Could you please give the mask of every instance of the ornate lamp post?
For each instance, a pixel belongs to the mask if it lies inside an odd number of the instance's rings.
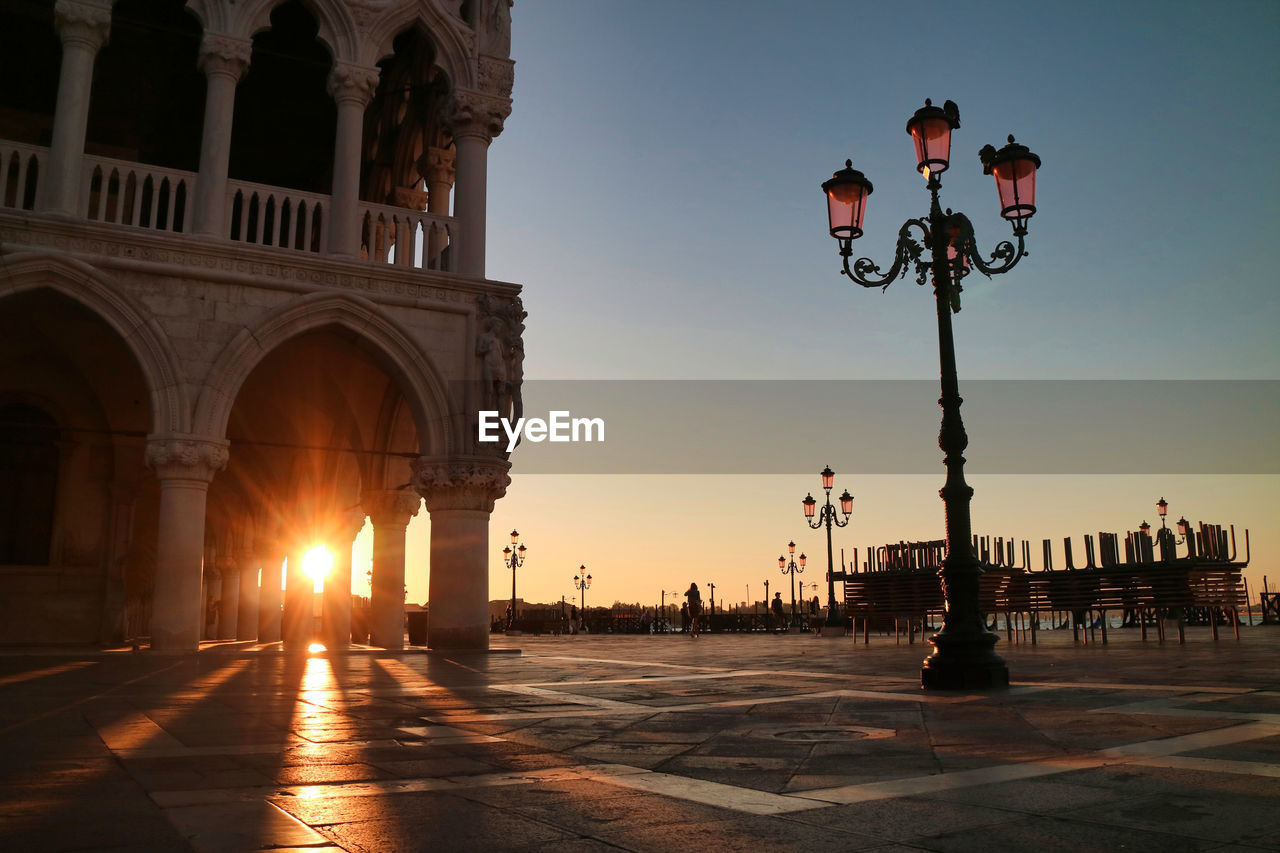
[[[510,606],[510,622],[507,627],[513,629],[516,613],[516,569],[524,565],[526,548],[523,544],[519,544],[514,551],[512,546],[516,546],[519,540],[518,530],[511,531],[511,545],[503,549],[504,564],[512,570],[512,590]]]
[[[999,151],[987,144],[978,154],[985,173],[994,175],[1003,217],[1011,222],[1016,243],[1000,241],[988,261],[979,254],[970,220],[962,213],[943,210],[939,203],[940,176],[949,166],[951,131],[959,127],[958,108],[948,100],[941,109],[927,101],[906,124],[915,145],[918,171],[925,176],[931,200],[928,217],[908,220],[900,229],[893,262],[887,273],[865,256],[850,264],[852,242],[862,235],[863,216],[872,185],[850,162],[822,185],[828,201],[829,232],[838,242],[845,275],[861,286],[885,288],[913,266],[919,286],[932,279],[936,304],[940,356],[942,424],[939,439],[948,476],[940,494],[945,505],[947,556],[940,571],[946,602],[943,628],[930,640],[936,650],[922,665],[922,686],[929,688],[978,688],[1008,685],[1008,666],[992,649],[997,638],[984,625],[978,599],[978,579],[982,569],[972,549],[970,503],[973,491],[964,480],[962,454],[968,442],[961,418],[951,314],[960,310],[961,280],[974,268],[988,276],[1009,272],[1026,253],[1024,243],[1029,218],[1035,213],[1035,178],[1041,159],[1011,137]],[[923,245],[911,237],[918,230]]]
[[[1156,539],[1161,548],[1162,559],[1176,559],[1176,545],[1189,541],[1190,525],[1185,516],[1179,519],[1176,526],[1179,539],[1175,539],[1172,533],[1167,527],[1165,520],[1168,509],[1168,502],[1162,497],[1156,505],[1161,522],[1161,529],[1157,534]],[[1150,536],[1151,526],[1144,520],[1138,528],[1144,536]],[[1188,545],[1188,556],[1194,556],[1194,546]]]
[[[800,553],[798,565],[794,557],[796,545],[791,540],[788,544],[788,557],[779,556],[778,561],[779,567],[783,574],[789,574],[791,583],[791,610],[792,622],[795,622],[797,615],[795,575],[803,572],[808,560],[804,553]],[[766,588],[766,606],[768,606],[767,590]]]
[[[580,619],[585,620],[585,590],[590,587],[592,580],[592,576],[586,572],[585,565],[580,565],[579,574],[574,576],[573,581],[575,589],[579,590],[581,595],[580,606]]]
[[[841,627],[843,623],[834,594],[834,577],[832,550],[832,525],[843,527],[848,525],[852,509],[853,498],[846,489],[839,498],[840,510],[844,515],[844,521],[840,521],[836,516],[836,512],[830,501],[830,494],[834,480],[834,473],[827,465],[820,474],[826,502],[815,520],[816,502],[810,492],[802,502],[805,517],[811,529],[818,529],[825,524],[827,536],[827,548],[828,612],[825,625],[831,627]]]

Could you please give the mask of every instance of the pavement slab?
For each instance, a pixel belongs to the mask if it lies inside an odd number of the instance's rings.
[[[489,654],[439,654],[416,649],[285,656],[275,647],[210,647],[179,657],[96,649],[0,650],[0,850],[490,850],[494,851],[921,850],[1280,850],[1280,629],[1253,628],[1214,644],[1207,629],[1189,629],[1187,644],[1142,642],[1131,632],[1113,631],[1110,644],[1073,645],[1069,632],[1043,632],[1037,645],[1000,643],[1014,682],[1009,689],[983,692],[923,692],[917,670],[928,646],[789,635],[494,637]]]

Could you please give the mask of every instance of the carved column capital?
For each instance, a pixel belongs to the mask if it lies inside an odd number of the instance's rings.
[[[364,526],[366,519],[366,511],[361,508],[341,512],[335,517],[333,525],[334,529],[334,536],[343,544],[353,541]],[[409,514],[414,515],[417,511],[417,503],[415,499],[413,509]]]
[[[342,62],[336,62],[329,76],[327,85],[328,91],[338,103],[355,102],[363,109],[371,100],[377,88],[380,73],[378,69]]]
[[[500,460],[478,457],[465,457],[445,458],[419,457],[413,464],[413,486],[424,500],[429,511],[453,509],[477,510],[491,513],[497,500],[504,496],[511,481],[509,474],[510,463]]]
[[[252,42],[248,39],[237,38],[217,33],[205,33],[200,44],[198,67],[206,76],[221,75],[229,76],[238,81],[249,67],[252,51]]]
[[[107,42],[111,23],[111,11],[109,6],[105,7],[94,3],[80,2],[73,0],[57,0],[54,7],[55,27],[63,44],[78,43],[95,52]]]
[[[444,124],[455,138],[469,136],[480,137],[489,142],[502,132],[505,120],[511,111],[511,98],[492,95],[483,91],[456,89],[450,96],[444,111]]]
[[[409,520],[418,513],[421,501],[418,494],[406,490],[365,491],[361,498],[361,506],[363,511],[368,514],[375,526],[393,525],[402,527],[408,524]]]
[[[421,173],[428,185],[445,183],[451,185],[455,182],[455,169],[456,155],[453,149],[448,149],[429,147],[419,161]]]
[[[229,461],[229,442],[225,440],[208,439],[187,435],[150,436],[146,450],[146,461],[161,480],[177,479],[196,480],[209,483],[216,473],[224,469]]]

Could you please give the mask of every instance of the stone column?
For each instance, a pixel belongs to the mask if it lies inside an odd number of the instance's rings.
[[[417,514],[421,501],[417,493],[393,490],[366,492],[362,497],[362,506],[368,513],[374,527],[370,612],[371,620],[371,644],[389,649],[400,649],[404,648],[405,531],[409,520]]]
[[[239,588],[236,630],[236,639],[243,641],[259,639],[259,562],[251,548],[243,547],[235,553],[234,558],[238,568]]]
[[[489,519],[496,500],[503,496],[510,482],[508,462],[488,458],[434,459],[421,457],[414,464],[414,485],[424,499],[431,519],[429,615],[428,645],[440,649],[487,649],[489,641],[488,542]]]
[[[452,149],[432,148],[428,149],[421,165],[428,192],[427,212],[442,217],[448,217],[450,212],[450,194],[455,178],[455,154]],[[433,230],[428,236],[427,257],[423,259],[423,266],[436,269],[441,269],[440,257],[446,245],[445,234]]]
[[[359,509],[348,512],[335,525],[329,537],[329,545],[333,550],[333,566],[324,584],[322,620],[325,647],[330,650],[347,648],[351,644],[352,562],[352,549],[355,538],[365,524],[365,512]]]
[[[284,559],[283,553],[277,546],[264,544],[257,553],[261,574],[259,594],[258,621],[258,643],[272,643],[281,641],[282,618],[281,566]]]
[[[198,67],[206,75],[207,87],[199,166],[193,205],[194,233],[225,238],[224,217],[226,209],[227,183],[236,86],[248,67],[252,51],[252,41],[214,33],[205,33],[201,43]]]
[[[287,553],[284,596],[281,625],[281,638],[284,650],[291,652],[306,652],[314,636],[315,603],[314,580],[303,572],[303,565],[305,549],[292,544]]]
[[[54,9],[55,24],[62,42],[62,58],[49,156],[41,180],[41,210],[71,216],[79,214],[78,204],[84,165],[84,150],[95,57],[99,49],[107,42],[111,21],[110,4],[57,0]]]
[[[364,112],[376,89],[379,78],[379,70],[338,61],[330,74],[328,88],[337,105],[337,120],[330,208],[328,212],[329,230],[329,254],[344,257],[359,257],[361,229],[358,212],[360,177],[363,153]]]
[[[217,630],[217,639],[221,641],[237,640],[238,629],[240,578],[240,565],[230,554],[219,560],[218,570],[221,577],[220,600]]]
[[[459,255],[456,259],[456,271],[468,276],[483,278],[485,274],[485,245],[487,182],[487,151],[492,139],[501,133],[506,116],[510,113],[511,103],[509,98],[498,97],[479,91],[458,89],[454,92],[446,110],[446,125],[454,139],[456,174],[453,212],[461,230]]]
[[[160,482],[154,592],[151,622],[151,648],[160,651],[197,651],[204,622],[203,603],[201,597],[205,512],[208,486],[215,474],[227,466],[230,442],[187,435],[163,435],[149,437],[146,454],[147,463],[155,472]]]

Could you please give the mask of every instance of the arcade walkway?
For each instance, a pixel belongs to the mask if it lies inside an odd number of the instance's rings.
[[[869,647],[811,636],[499,637],[489,654],[357,651],[343,657],[290,660],[276,652],[209,646],[196,655],[52,651],[0,653],[0,848],[9,850],[218,851],[301,848],[310,851],[703,850],[1172,851],[1280,849],[1280,629],[1256,628],[1214,644],[1205,629],[1190,629],[1187,645],[1140,643],[1135,632],[1116,630],[1109,645],[1071,646],[1069,632],[1044,632],[1039,646],[1001,644],[1016,686],[988,695],[924,694],[916,687],[923,646],[874,639]]]

